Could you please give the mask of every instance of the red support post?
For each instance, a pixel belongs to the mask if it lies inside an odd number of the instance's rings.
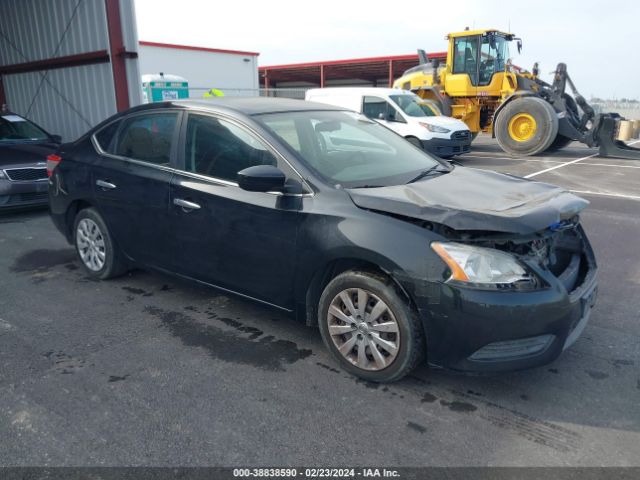
[[[393,60],[389,60],[389,64],[388,83],[388,87],[391,88],[393,84]]]
[[[128,109],[130,105],[128,87],[125,58],[125,52],[119,0],[105,0],[111,60],[114,83],[117,111],[122,111]]]
[[[325,75],[324,64],[320,64],[320,88],[324,88],[325,84]]]

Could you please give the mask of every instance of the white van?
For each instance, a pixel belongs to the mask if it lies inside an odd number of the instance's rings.
[[[472,136],[466,124],[460,120],[442,115],[434,103],[422,99],[413,93],[406,90],[387,88],[336,87],[328,88],[311,89],[306,92],[305,100],[329,104],[357,111],[395,131],[417,146],[444,158],[469,152]]]

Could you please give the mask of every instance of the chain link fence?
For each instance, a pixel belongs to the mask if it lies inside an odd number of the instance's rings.
[[[265,88],[253,89],[231,88],[218,88],[225,96],[234,97],[240,96],[249,97],[271,97],[297,99],[304,100],[306,91],[313,87],[302,87],[298,88]],[[640,102],[634,101],[605,101],[591,99],[590,103],[597,113],[604,113],[615,112],[628,119],[640,119]],[[211,88],[197,87],[189,87],[190,98],[203,98],[205,94]]]
[[[297,99],[304,100],[306,91],[312,87],[304,88],[268,88],[253,89],[231,88],[220,88],[216,87],[216,89],[222,92],[225,96],[232,97],[236,97],[240,96],[245,97],[273,97]],[[204,98],[205,94],[211,90],[211,87],[193,87],[189,86],[189,94],[190,98]]]
[[[627,119],[640,119],[640,102],[634,101],[609,101],[591,100],[590,103],[596,112],[597,113],[617,113]]]

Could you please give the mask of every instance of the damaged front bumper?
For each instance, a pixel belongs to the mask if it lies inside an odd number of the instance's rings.
[[[529,291],[512,291],[484,290],[446,283],[431,284],[430,288],[422,289],[427,294],[414,296],[427,337],[427,356],[430,364],[449,369],[470,372],[494,372],[518,370],[543,365],[553,361],[576,341],[586,327],[597,297],[597,269],[594,254],[581,228],[582,248],[578,262],[571,261],[560,271],[555,272],[534,264],[530,265],[545,284],[545,288]]]

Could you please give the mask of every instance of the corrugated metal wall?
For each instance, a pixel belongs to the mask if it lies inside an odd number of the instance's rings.
[[[109,63],[53,70],[49,70],[43,83],[43,72],[33,72],[3,76],[8,103],[12,111],[19,113],[31,119],[53,134],[60,134],[65,141],[75,139],[95,125],[116,112],[112,70]]]
[[[0,66],[17,64],[102,50],[110,50],[104,0],[0,0]],[[8,105],[13,110],[34,120],[52,133],[61,135],[65,141],[75,139],[94,125],[116,112],[113,75],[110,62],[100,64],[26,73],[3,75],[3,81]],[[128,51],[137,51],[137,43],[133,2],[129,0],[120,0],[123,33]],[[129,79],[129,84],[139,84],[139,75],[137,71],[137,60],[129,59],[127,69],[134,77]],[[136,89],[130,91],[130,100],[133,105],[139,103],[140,95]]]

